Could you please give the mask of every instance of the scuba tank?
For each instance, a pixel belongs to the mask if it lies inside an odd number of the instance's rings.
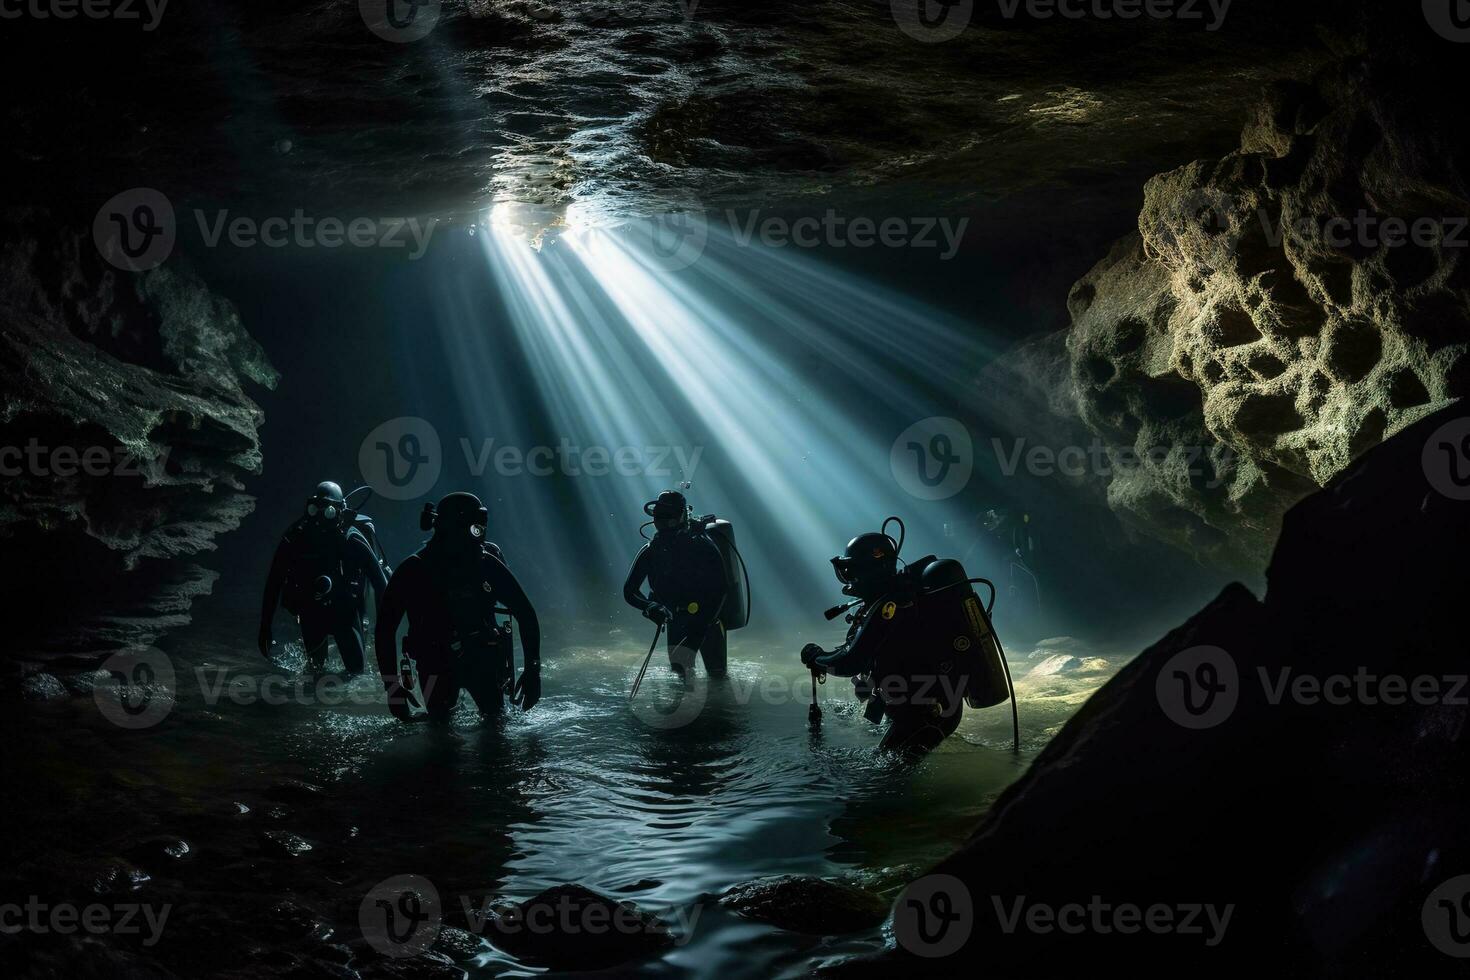
[[[695,516],[691,508],[683,504],[690,532],[704,534],[715,544],[720,554],[726,590],[726,598],[719,618],[726,631],[739,629],[749,624],[752,602],[748,570],[737,546],[733,524],[712,514]],[[644,513],[652,518],[659,500],[644,504]],[[640,536],[647,540],[646,529],[656,523],[650,519],[640,527]],[[682,495],[673,490],[660,495],[660,499],[672,495],[682,502]],[[689,487],[688,482],[681,484],[681,490]]]
[[[356,507],[344,506],[345,525],[349,533],[356,531],[362,536],[383,572],[385,578],[391,578],[392,570],[386,558],[386,553],[377,537],[375,525],[371,518],[361,512],[361,508],[372,498],[373,490],[368,486],[363,486],[346,495],[347,502],[359,493],[367,491],[362,503]]]
[[[736,544],[733,526],[729,521],[718,519],[714,514],[695,519],[695,527],[701,527],[706,535],[715,543],[721,555],[726,585],[726,599],[719,618],[727,631],[742,628],[748,624],[751,610],[751,599],[748,572]]]
[[[971,708],[980,709],[1004,703],[1010,696],[1010,688],[1003,656],[989,618],[962,565],[951,558],[929,562],[921,572],[919,597],[920,617],[929,640],[938,649],[952,652],[959,667],[959,673],[966,678],[965,701]]]
[[[292,614],[299,617],[310,608],[327,609],[342,603],[350,603],[360,615],[365,611],[366,577],[358,567],[349,568],[344,560],[345,546],[354,534],[362,539],[387,578],[391,576],[391,570],[371,519],[349,504],[351,498],[366,490],[363,505],[373,495],[370,487],[361,487],[345,496],[337,524],[329,530],[301,531],[294,544],[294,556],[286,575],[281,604]],[[288,539],[304,525],[299,524],[286,534]]]

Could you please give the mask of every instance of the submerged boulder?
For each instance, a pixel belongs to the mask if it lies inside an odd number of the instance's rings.
[[[945,960],[932,960],[919,926],[894,918],[899,947],[880,966],[885,970],[982,960],[1000,976],[1061,976],[1119,956],[1142,973],[1268,971],[1275,975],[1431,975],[1452,965],[1434,928],[1436,890],[1470,873],[1470,714],[1463,620],[1463,564],[1470,547],[1470,410],[1452,408],[1413,425],[1370,452],[1286,516],[1263,601],[1238,584],[1131,662],[1092,697],[996,805],[966,846],[911,887],[912,909],[950,917],[962,941]]]
[[[817,935],[839,935],[874,928],[882,922],[887,913],[887,903],[877,895],[857,887],[812,876],[782,875],[758,879],[732,888],[719,897],[720,904],[742,916],[792,931]]]
[[[67,697],[69,692],[66,686],[56,677],[48,673],[38,672],[27,676],[21,681],[20,692],[23,699],[27,701],[47,701],[56,700]]]
[[[674,937],[666,922],[628,902],[618,902],[576,884],[564,884],[550,888],[518,905],[495,906],[485,923],[484,938],[522,961],[554,970],[578,970],[601,969],[654,954],[674,944]]]

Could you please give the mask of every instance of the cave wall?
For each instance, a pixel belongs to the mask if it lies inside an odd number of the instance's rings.
[[[1286,508],[1332,479],[1364,451],[1470,391],[1470,281],[1466,138],[1462,126],[1436,116],[1435,73],[1402,50],[1388,55],[1365,46],[1307,83],[1282,80],[1270,87],[1243,130],[1240,148],[1222,159],[1197,161],[1149,180],[1136,229],[1070,290],[1068,327],[1016,350],[988,372],[984,385],[1010,399],[1009,418],[1029,431],[1052,429],[1051,438],[1099,439],[1113,464],[1089,480],[1129,528],[1173,542],[1201,559],[1241,568],[1261,568]],[[1036,407],[1046,409],[1047,421],[1034,422]]]
[[[10,667],[65,660],[85,664],[118,649],[150,644],[168,629],[186,622],[191,599],[208,592],[217,574],[198,563],[198,556],[213,549],[216,536],[237,527],[255,502],[243,489],[243,477],[260,472],[260,410],[246,392],[247,385],[275,386],[278,375],[229,302],[211,292],[180,257],[138,275],[104,263],[87,229],[39,209],[0,213],[0,452],[0,542],[4,542],[3,585],[14,609]]]

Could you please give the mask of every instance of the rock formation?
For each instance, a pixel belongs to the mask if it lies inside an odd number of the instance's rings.
[[[737,885],[718,897],[720,904],[746,918],[775,925],[779,928],[816,935],[838,935],[871,929],[883,921],[886,911],[886,904],[874,894],[851,884],[803,875],[778,875]]]
[[[213,548],[215,535],[235,528],[254,505],[240,479],[261,469],[258,437],[262,414],[244,391],[248,382],[273,387],[278,376],[229,303],[213,293],[177,259],[140,275],[121,272],[103,263],[88,234],[64,231],[52,214],[32,211],[4,214],[4,244],[0,249],[0,460],[0,534],[7,556],[1,576],[11,607],[44,615],[16,619],[9,652],[24,661],[93,660],[113,650],[149,644],[166,629],[186,622],[191,599],[209,591],[215,575],[190,559]]]
[[[1070,291],[1070,327],[1024,347],[991,373],[994,387],[1018,392],[1023,406],[1041,401],[1084,436],[1102,440],[1110,465],[1096,477],[1114,511],[1135,529],[1170,540],[1201,557],[1252,565],[1266,555],[1284,510],[1311,490],[1326,484],[1363,451],[1470,391],[1470,197],[1463,175],[1470,158],[1462,128],[1437,117],[1425,98],[1433,83],[1406,55],[1391,59],[1358,54],[1322,74],[1314,84],[1275,84],[1245,127],[1240,149],[1221,160],[1196,162],[1149,180],[1137,228]]]
[[[1455,407],[1412,425],[1352,464],[1329,485],[1287,513],[1263,601],[1237,584],[1129,664],[1078,712],[1017,783],[1007,790],[965,847],[934,870],[964,882],[950,906],[971,910],[969,948],[944,960],[920,960],[901,947],[879,964],[857,961],[838,972],[944,970],[945,965],[982,963],[995,976],[1061,976],[1116,958],[1145,975],[1238,974],[1241,967],[1277,975],[1436,975],[1453,962],[1432,946],[1424,912],[1436,887],[1470,871],[1463,829],[1470,816],[1466,732],[1470,717],[1460,601],[1470,522],[1465,460],[1441,453],[1445,439],[1461,454],[1470,416]],[[1111,907],[1213,903],[1234,908],[1222,941],[1207,947],[1203,936],[1145,928],[1133,933],[1006,928],[999,909],[1093,903],[1094,896]],[[1191,692],[1198,715],[1183,711],[1181,674],[1219,686],[1217,700]]]

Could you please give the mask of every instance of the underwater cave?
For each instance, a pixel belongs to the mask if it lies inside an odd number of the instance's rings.
[[[1470,959],[1470,657],[1461,620],[1470,512],[1470,141],[1456,99],[1470,66],[1470,21],[1462,1],[1263,0],[691,0],[645,4],[575,0],[0,0],[7,182],[0,213],[0,528],[10,633],[0,657],[6,828],[0,872],[0,964],[9,977],[298,978],[1067,976],[1115,963],[1140,976],[1431,977]]]

